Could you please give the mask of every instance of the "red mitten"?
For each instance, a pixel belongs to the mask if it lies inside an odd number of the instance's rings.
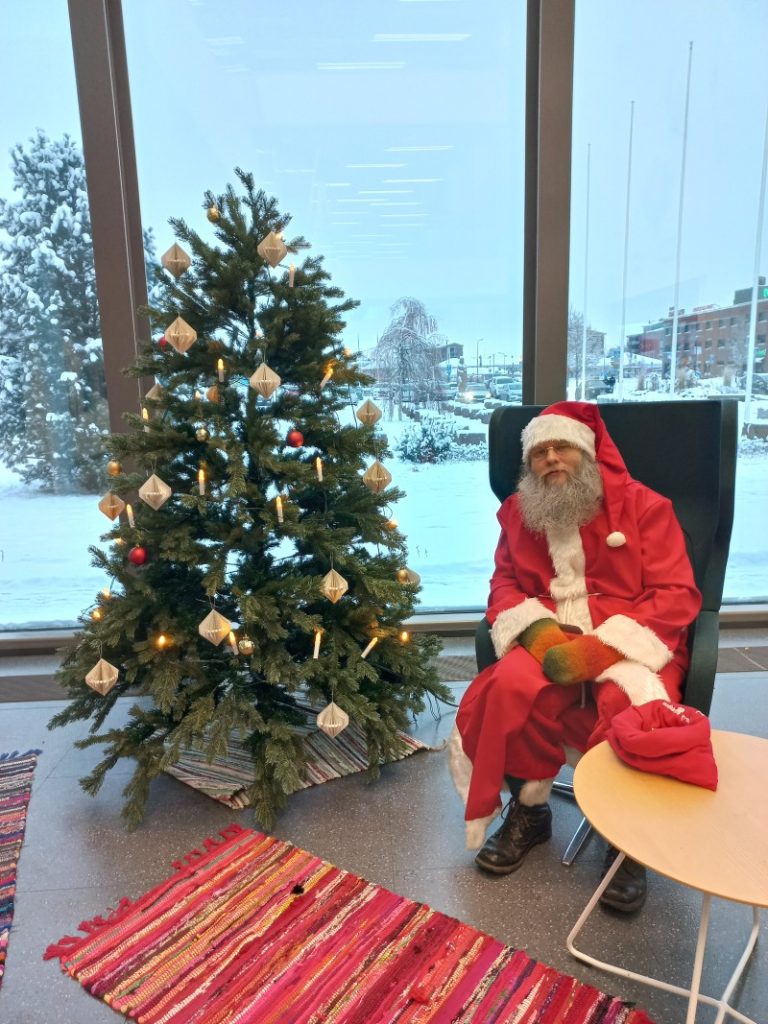
[[[592,680],[618,661],[623,660],[624,656],[604,643],[595,635],[581,635],[567,642],[550,648],[543,658],[542,665],[545,676],[553,682],[561,684],[576,684]]]
[[[564,631],[556,620],[552,618],[542,618],[529,625],[518,637],[519,644],[535,657],[538,662],[542,663],[546,652],[551,648],[557,645],[563,645],[570,641],[569,634]]]

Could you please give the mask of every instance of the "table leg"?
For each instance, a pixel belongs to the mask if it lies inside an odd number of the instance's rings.
[[[685,997],[688,1001],[688,1014],[685,1024],[691,1024],[695,1019],[698,1003],[704,1003],[717,1008],[719,1012],[715,1024],[722,1024],[727,1014],[743,1024],[759,1024],[730,1006],[727,1002],[755,946],[759,929],[759,916],[757,908],[753,908],[753,926],[749,941],[721,999],[702,994],[699,990],[710,910],[711,896],[704,895],[691,989],[685,988],[611,964],[588,955],[575,947],[574,941],[593,911],[600,898],[625,858],[624,854],[620,853],[598,887],[566,939],[567,950],[577,959],[611,973]]]

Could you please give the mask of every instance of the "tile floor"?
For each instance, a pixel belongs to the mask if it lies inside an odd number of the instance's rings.
[[[444,753],[428,751],[386,768],[376,784],[356,775],[294,794],[274,833],[358,874],[467,922],[584,981],[640,1004],[658,1024],[683,1024],[685,1000],[575,962],[564,947],[565,938],[596,885],[602,854],[601,840],[593,836],[570,869],[559,860],[581,816],[567,798],[553,797],[554,835],[550,843],[533,850],[520,872],[508,878],[490,878],[477,871],[463,845],[461,803],[451,784]],[[77,781],[97,758],[96,751],[75,751],[72,741],[85,730],[82,726],[47,732],[46,723],[60,704],[50,699],[0,704],[0,750],[42,748],[19,868],[17,898],[5,980],[0,992],[0,1024],[105,1024],[122,1019],[61,972],[56,961],[42,961],[44,947],[125,896],[136,897],[168,875],[170,862],[234,819],[251,826],[250,811],[233,812],[165,775],[155,783],[144,825],[132,834],[125,831],[118,815],[128,767],[115,768],[95,799],[84,794]],[[654,875],[646,908],[632,918],[597,912],[579,942],[595,956],[625,963],[644,973],[661,973],[674,984],[689,984],[700,901],[698,895]],[[728,671],[718,675],[712,714],[713,727],[768,737],[768,671]],[[706,992],[717,995],[724,988],[750,929],[749,909],[716,901],[705,968]],[[768,969],[764,920],[759,946],[734,1000],[738,1010],[760,1022],[768,1022]],[[440,720],[423,713],[413,730],[420,738],[437,747],[451,730],[453,708],[445,708]],[[452,641],[445,646],[455,665],[472,654],[470,642]],[[715,1012],[702,1006],[697,1024],[713,1024]],[[745,814],[766,814],[766,808],[743,808]],[[465,683],[451,683],[458,698]],[[114,713],[125,714],[126,701]]]

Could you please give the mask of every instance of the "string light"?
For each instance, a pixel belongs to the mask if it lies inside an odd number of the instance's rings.
[[[325,374],[321,381],[320,386],[321,391],[331,379],[333,375],[333,365],[329,364],[326,368]]]
[[[142,419],[144,424],[144,431],[147,432],[149,431],[148,421],[149,423],[149,413],[146,407],[142,407],[141,412]]]
[[[288,283],[289,287],[294,287],[295,275],[295,267],[292,262],[289,267]]]
[[[103,614],[101,608],[94,608],[91,613],[91,618],[95,621],[99,621],[103,618]]]
[[[239,653],[236,639],[234,631],[230,631],[228,635],[228,641],[232,652],[236,655]]]
[[[283,504],[281,496],[278,495],[275,500],[276,513],[277,519],[278,524],[283,524],[284,522]]]
[[[323,481],[323,467],[321,458],[318,456],[315,461],[315,465],[318,481],[322,483]]]
[[[224,362],[222,358],[219,358],[217,362],[217,370],[218,378],[219,382],[224,382]]]
[[[400,632],[399,637],[400,641],[404,644],[408,643],[410,639],[410,633],[404,630]]]
[[[127,515],[128,523],[130,528],[135,528],[135,520],[132,506],[129,502],[125,507],[126,517]]]
[[[157,636],[155,643],[156,647],[161,650],[165,649],[170,643],[169,637],[166,634],[162,633]]]
[[[315,632],[314,643],[313,656],[313,660],[317,660],[319,657],[321,638],[323,631],[322,629],[316,629]]]
[[[198,486],[200,495],[205,495],[206,491],[206,477],[204,468],[201,466],[198,471]]]

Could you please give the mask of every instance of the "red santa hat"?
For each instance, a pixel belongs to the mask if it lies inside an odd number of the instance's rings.
[[[644,704],[631,706],[614,716],[606,733],[606,738],[612,748],[622,761],[640,770],[672,777],[713,790],[717,789],[718,773],[711,741],[711,730],[708,718],[697,709],[665,700],[654,700]]]
[[[619,547],[626,543],[626,537],[613,525],[620,522],[625,490],[629,477],[625,464],[615,444],[607,431],[598,407],[594,404],[585,402],[563,401],[549,406],[527,424],[521,434],[523,457],[527,462],[532,448],[546,442],[567,441],[596,460],[599,466],[604,490],[604,505],[609,523],[613,526],[605,540],[609,547]]]

